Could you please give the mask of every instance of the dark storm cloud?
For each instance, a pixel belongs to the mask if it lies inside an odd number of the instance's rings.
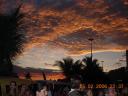
[[[106,2],[105,4],[104,0],[101,1],[97,0],[91,0],[89,1],[91,2],[86,2],[90,0],[88,0],[81,0],[81,2],[77,2],[77,4],[75,5],[76,6],[71,9],[75,10],[76,14],[77,14],[84,17],[89,19],[96,18],[100,18],[104,16],[105,16],[106,11],[107,7]]]
[[[29,66],[28,65],[36,67],[40,67],[45,63],[52,64],[48,62],[50,62],[51,62],[64,57],[67,56],[75,56],[79,55],[79,56],[87,54],[90,50],[90,43],[87,38],[94,37],[93,46],[93,51],[97,51],[112,50],[110,51],[124,50],[128,48],[127,41],[128,43],[128,27],[127,29],[128,23],[128,19],[126,19],[127,15],[127,0],[23,0],[23,5],[21,9],[21,12],[25,13],[25,23],[24,25],[27,29],[26,34],[27,32],[28,41],[30,41],[26,44],[25,49],[26,52],[21,56],[21,59],[17,59],[25,66]],[[15,2],[10,3],[13,0],[0,0],[1,3],[1,1],[5,1],[5,5],[0,6],[2,8],[6,8],[2,10],[4,10],[11,9],[13,6]],[[52,66],[51,70],[54,67]],[[15,0],[13,1],[17,1],[19,0]],[[37,60],[34,59],[37,58]]]
[[[64,36],[58,38],[58,41],[66,41],[67,43],[74,42],[76,41],[77,43],[77,41],[83,43],[82,42],[88,41],[88,39],[94,37],[94,38],[98,38],[100,34],[99,34],[94,30],[90,28],[85,28],[87,29],[80,29],[76,31],[71,33],[71,34]]]
[[[59,38],[55,40],[50,44],[53,44],[53,46],[60,47],[61,47],[69,51],[69,54],[82,54],[86,51],[90,49],[90,43],[88,39],[91,37],[94,38],[93,45],[94,49],[92,50],[101,50],[105,49],[104,50],[117,48],[121,49],[123,48],[127,48],[128,37],[128,33],[121,30],[114,29],[112,33],[112,31],[110,32],[105,33],[107,34],[101,34],[101,32],[97,32],[97,31],[90,28],[86,28],[86,29],[77,30],[77,31],[71,33],[71,34],[65,36],[57,37]]]
[[[109,40],[109,42],[112,43],[119,44],[117,45],[123,46],[127,48],[128,44],[128,38],[127,40],[128,36],[128,33],[121,30],[115,30],[113,33],[112,31],[113,35],[110,35],[110,33],[107,37],[106,35],[106,40]],[[109,39],[111,37],[110,41]]]
[[[101,36],[101,34],[90,28],[85,28],[87,29],[80,29],[76,31],[71,33],[71,34],[65,36],[57,37],[59,38],[51,42],[50,44],[57,47],[61,47],[69,51],[70,54],[79,54],[79,52],[81,53],[86,50],[86,51],[90,49],[90,43],[88,39],[93,37],[93,39],[94,37],[96,41],[94,41],[94,44],[99,45],[98,43],[100,42],[101,45],[101,42],[104,38],[104,36]],[[101,48],[100,46],[95,49],[99,49]]]
[[[59,25],[59,22],[61,22],[61,18],[56,16],[43,16],[42,19],[43,20],[41,20],[36,17],[34,21],[33,19],[33,22],[29,23],[32,24],[30,25],[34,27],[32,28],[34,32],[33,34],[34,38],[36,36],[38,37],[42,36],[46,36],[48,34],[53,32],[53,29]]]
[[[128,1],[124,0],[107,0],[109,8],[108,9],[108,10],[111,14],[114,13],[120,16],[128,17],[128,4],[127,3]]]
[[[75,0],[36,0],[36,6],[39,7],[43,7],[50,8],[48,7],[56,9],[57,10],[62,10],[66,8],[66,9],[74,5],[75,4]]]
[[[16,8],[20,5],[21,5],[21,0],[0,0],[0,14],[1,12],[6,14],[10,13]]]
[[[61,21],[62,18],[55,16],[45,16],[44,19],[44,23],[49,26],[54,27],[58,26]]]
[[[95,38],[95,50],[104,49],[114,49],[123,48],[127,47],[127,38],[128,30],[127,28],[128,24],[128,20],[124,17],[127,17],[127,3],[122,0],[70,0],[28,0],[26,1],[24,0],[22,11],[26,13],[26,20],[25,18],[26,23],[25,25],[28,29],[28,33],[29,41],[33,43],[27,44],[30,46],[35,45],[35,43],[41,44],[42,43],[51,44],[51,45],[60,47],[69,50],[70,52],[77,53],[82,53],[81,51],[87,50],[91,47],[88,41],[88,38],[92,36]]]
[[[127,30],[128,22],[126,18],[125,19],[126,14],[127,4],[120,0],[114,1],[116,0],[107,0],[109,1],[101,0],[36,0],[38,1],[33,1],[35,5],[39,8],[40,8],[36,13],[32,13],[29,17],[33,17],[31,21],[35,22],[31,24],[32,28],[33,29],[29,32],[31,37],[32,34],[32,39],[36,41],[33,42],[45,42],[49,43],[49,41],[53,43],[53,46],[57,46],[72,51],[72,50],[76,51],[85,50],[89,48],[89,45],[88,38],[92,36],[96,39],[95,42],[95,46],[96,50],[103,49],[114,49],[114,47],[117,49],[121,47],[127,47]],[[120,37],[119,34],[123,34]],[[36,7],[34,6],[33,10]]]

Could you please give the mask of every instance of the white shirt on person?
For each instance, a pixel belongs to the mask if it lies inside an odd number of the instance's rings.
[[[50,91],[48,91],[48,96],[52,96],[52,92]]]

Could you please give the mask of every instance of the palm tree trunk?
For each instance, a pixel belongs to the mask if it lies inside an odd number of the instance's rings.
[[[44,72],[43,73],[42,71],[43,79],[46,80],[46,76]]]

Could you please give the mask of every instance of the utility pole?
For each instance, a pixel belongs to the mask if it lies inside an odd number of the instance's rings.
[[[92,49],[92,43],[94,39],[92,38],[87,39],[90,41],[91,47],[91,61],[93,56]]]

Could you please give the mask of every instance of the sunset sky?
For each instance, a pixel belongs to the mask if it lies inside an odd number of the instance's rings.
[[[125,51],[128,47],[128,10],[128,0],[0,0],[0,9],[1,13],[8,14],[17,6],[22,3],[21,12],[25,14],[24,21],[24,29],[23,29],[26,34],[27,40],[28,42],[24,44],[24,49],[23,53],[16,58],[15,62],[18,66],[27,67],[41,68],[48,69],[58,69],[58,66],[53,66],[56,60],[62,60],[62,58],[69,56],[73,57],[75,60],[82,59],[85,55],[89,55],[90,49],[90,42],[87,40],[92,37],[94,38],[93,45],[94,58],[96,58],[100,61],[104,60],[104,70],[106,71],[123,66],[125,66],[125,62],[121,62],[121,65],[118,63],[120,59],[124,59]]]

